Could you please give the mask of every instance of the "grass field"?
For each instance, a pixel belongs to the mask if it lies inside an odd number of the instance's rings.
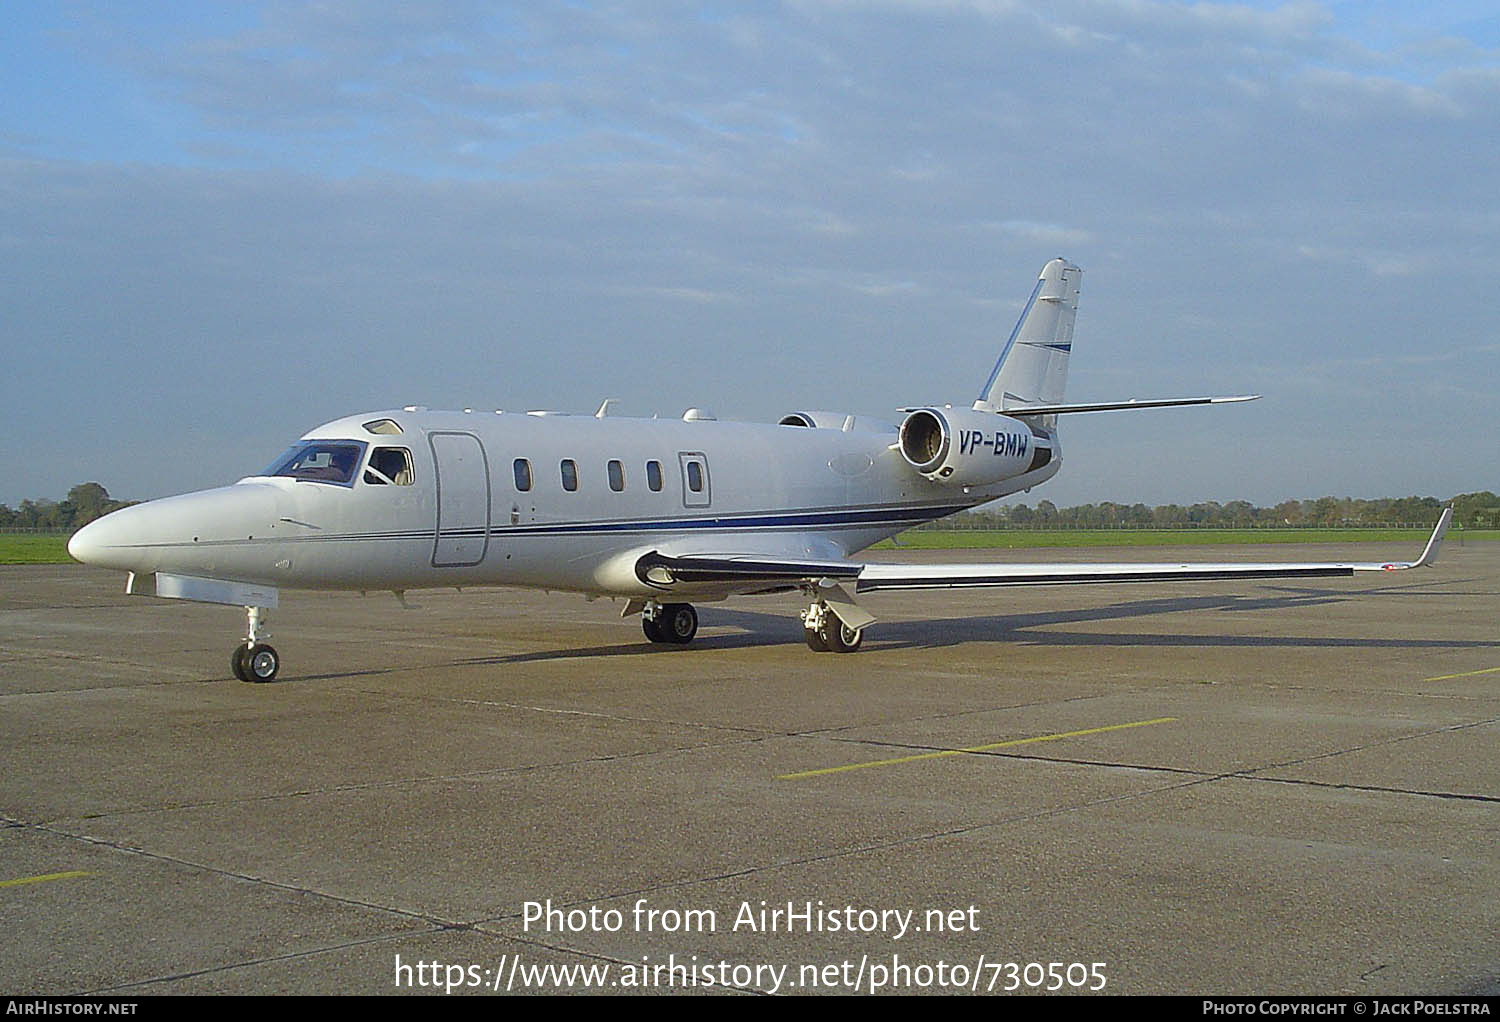
[[[67,563],[71,560],[66,553],[67,535],[61,534],[0,534],[0,564]]]
[[[1418,551],[1428,536],[1423,529],[1339,529],[1295,528],[1288,529],[1080,530],[911,531],[899,536],[899,547],[910,549],[951,549],[1134,546],[1229,545],[1281,543],[1301,543],[1410,542]],[[1500,530],[1461,530],[1451,529],[1446,540],[1500,539]],[[898,545],[885,540],[874,549],[893,549]]]
[[[1209,530],[1081,530],[913,531],[900,536],[900,549],[951,549],[1193,545],[1291,543],[1409,542],[1417,552],[1426,538],[1422,530],[1368,529],[1323,529],[1241,530],[1213,529]],[[67,536],[58,534],[0,534],[0,564],[45,564],[70,563],[66,550]],[[1500,540],[1500,530],[1452,530],[1447,540]],[[885,540],[874,549],[894,549],[897,545]]]

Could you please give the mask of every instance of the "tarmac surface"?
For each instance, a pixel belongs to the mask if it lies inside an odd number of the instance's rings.
[[[812,654],[788,595],[701,606],[700,638],[689,648],[652,647],[611,601],[501,590],[416,592],[405,610],[388,594],[287,594],[270,621],[283,675],[268,686],[230,680],[228,661],[244,612],[122,594],[122,577],[81,566],[0,567],[0,994],[420,993],[559,990],[745,992],[1104,989],[1106,993],[1482,994],[1500,989],[1500,543],[1448,541],[1436,569],[1353,579],[869,595],[863,602],[880,618],[857,655]],[[1422,542],[1397,546],[895,553],[897,559],[1283,560],[1412,558]]]

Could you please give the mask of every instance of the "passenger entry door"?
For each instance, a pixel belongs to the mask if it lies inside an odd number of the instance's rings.
[[[683,489],[683,502],[685,507],[709,507],[711,502],[711,489],[706,455],[700,452],[679,452]]]
[[[490,492],[488,468],[481,442],[471,433],[430,433],[429,440],[434,457],[436,488],[436,533],[432,564],[436,567],[477,566],[484,558],[487,546],[490,518]]]

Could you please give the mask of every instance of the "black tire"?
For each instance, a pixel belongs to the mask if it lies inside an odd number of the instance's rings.
[[[830,651],[841,653],[851,653],[857,651],[862,643],[863,630],[850,628],[842,623],[835,614],[827,614],[823,627],[819,631],[819,636]]]
[[[805,640],[809,648],[815,652],[827,652],[829,648],[827,644],[821,635],[818,630],[804,627]]]
[[[231,655],[231,669],[234,677],[243,682],[250,682],[251,680],[246,663],[247,659],[248,648],[247,644],[237,644]]]
[[[681,645],[685,645],[691,642],[695,636],[698,628],[698,616],[691,604],[670,604],[662,607],[661,613],[658,617],[657,624],[666,642]]]
[[[279,656],[274,648],[267,644],[258,643],[249,648],[244,657],[246,680],[257,683],[265,683],[274,680],[279,670]]]
[[[653,643],[663,643],[667,641],[660,627],[660,619],[654,619],[642,616],[642,626],[645,636]]]

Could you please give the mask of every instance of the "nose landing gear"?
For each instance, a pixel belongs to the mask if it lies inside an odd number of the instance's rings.
[[[247,606],[247,639],[235,647],[231,655],[231,669],[235,677],[243,682],[262,683],[273,681],[279,671],[279,656],[275,648],[261,641],[262,607]]]

